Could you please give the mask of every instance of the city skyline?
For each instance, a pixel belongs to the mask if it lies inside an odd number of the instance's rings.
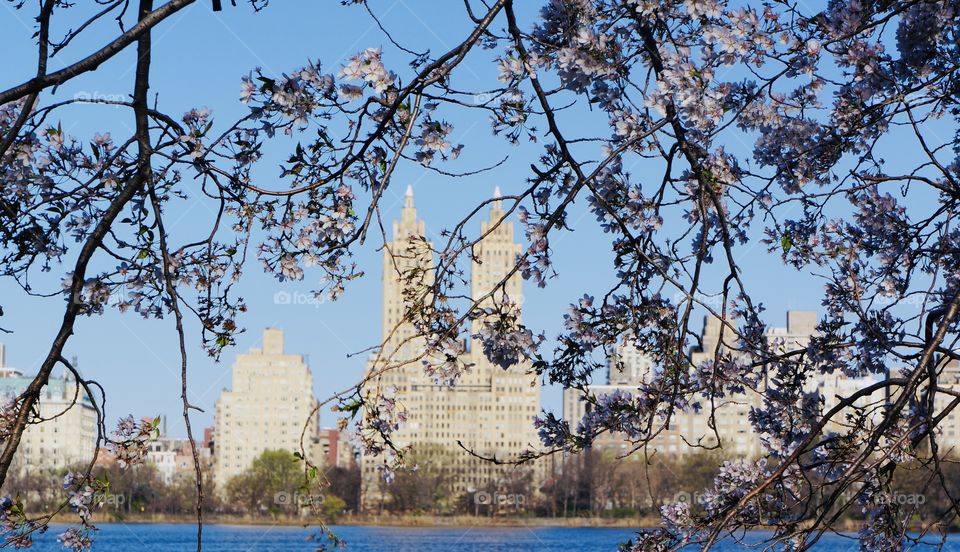
[[[423,2],[347,0],[337,3],[172,0],[24,1],[3,2],[0,35],[9,52],[0,83],[0,415],[0,515],[6,546],[26,547],[55,523],[71,521],[54,539],[75,552],[111,543],[101,522],[191,520],[192,535],[153,539],[202,549],[229,543],[223,524],[287,521],[316,525],[319,547],[342,545],[338,525],[382,525],[383,515],[405,524],[577,523],[629,522],[634,532],[619,550],[727,549],[727,544],[811,549],[840,531],[870,551],[900,550],[960,530],[960,233],[960,5],[956,0],[880,3],[846,0],[815,3],[605,0]],[[557,548],[587,548],[588,537],[575,537]],[[439,548],[427,538],[415,538],[415,548]]]
[[[614,371],[611,371],[612,365],[608,364],[606,369],[601,373],[596,374],[606,379],[601,383],[596,383],[595,386],[620,386],[632,381],[628,375]],[[566,400],[563,396],[561,387],[559,400],[553,401],[549,404],[542,402],[540,407],[556,407],[555,412],[559,414],[563,412]],[[176,422],[178,417],[174,410],[165,412],[161,411],[159,413],[164,419],[164,423]],[[26,377],[32,376],[29,372],[25,372],[18,367],[7,364],[0,363],[0,368],[15,371]],[[327,416],[321,416],[321,428],[326,429],[334,426],[336,424],[331,424],[324,421],[335,417],[335,413],[327,412]],[[309,359],[309,355],[304,353],[291,353],[303,357],[306,365],[310,370],[312,374],[314,369]],[[164,432],[165,436],[173,438],[183,438],[186,436],[175,432]],[[251,349],[257,349],[258,345],[262,347],[262,333],[260,338]],[[232,364],[236,361],[236,357],[242,356],[247,353],[238,352],[237,355],[228,363]],[[202,428],[214,427],[215,423],[211,423],[198,426]],[[314,394],[315,398],[321,399],[329,396],[321,394]],[[647,365],[655,370],[657,366],[650,364],[643,364],[645,373]],[[2,342],[0,342],[0,349],[11,350]],[[231,386],[226,384],[220,391],[228,390]],[[550,389],[551,385],[542,385],[541,389]],[[777,330],[781,327],[775,326],[768,327],[773,330]],[[143,417],[152,417],[152,415],[144,414]],[[283,328],[277,327],[277,330],[284,331]],[[323,413],[326,409],[321,409],[319,413]],[[272,329],[268,326],[265,330]],[[214,421],[211,414],[211,422]],[[61,378],[67,374],[63,374]]]
[[[380,45],[388,57],[403,54],[377,33],[377,26],[350,16],[349,8],[337,7],[334,13],[345,17],[330,17],[322,5],[293,6],[276,3],[252,20],[235,11],[214,12],[197,8],[164,29],[153,88],[176,114],[205,105],[222,121],[247,110],[237,99],[241,77],[257,65],[277,75],[310,57],[322,59],[325,69],[334,72],[358,49]],[[381,253],[375,239],[357,249],[355,259],[367,274],[351,282],[339,301],[318,303],[309,298],[320,277],[308,272],[304,281],[279,283],[256,264],[248,266],[237,289],[250,308],[237,321],[246,330],[218,363],[209,359],[198,343],[199,326],[187,319],[187,347],[190,362],[189,399],[205,412],[193,412],[199,426],[212,425],[215,398],[228,383],[233,356],[260,345],[260,330],[273,326],[284,328],[288,344],[309,359],[336,391],[348,388],[366,371],[365,349],[380,344],[379,303]],[[113,417],[180,411],[178,346],[170,320],[143,320],[138,314],[108,309],[102,316],[77,320],[76,337],[67,346],[67,358],[78,357],[82,372],[106,385],[109,415]],[[476,169],[507,157],[498,174],[470,174],[454,182],[432,170],[401,164],[383,194],[382,217],[387,222],[399,215],[407,185],[412,185],[430,237],[456,225],[462,207],[488,199],[496,185],[508,196],[526,187],[530,158],[539,154],[539,146],[523,143],[512,145],[490,137],[486,121],[452,115],[457,141],[476,141],[477,147],[465,147],[460,158],[466,169]],[[578,299],[585,291],[598,294],[614,279],[610,269],[614,255],[604,237],[586,201],[572,202],[569,217],[576,230],[554,236],[555,265],[559,275],[542,290],[531,284],[525,292],[526,323],[547,335],[545,346],[552,346],[564,323],[557,311]],[[0,337],[11,345],[8,362],[27,373],[35,373],[50,346],[50,321],[62,318],[63,297],[25,298],[19,285],[0,280],[3,314],[0,325],[16,332]],[[818,307],[823,283],[769,258],[764,246],[755,243],[739,258],[756,268],[742,277],[772,313]],[[435,41],[453,45],[463,31],[453,4],[424,11],[399,3],[390,12],[395,38],[429,49]],[[91,115],[68,120],[63,129],[80,136],[112,130],[118,136],[132,123],[113,107],[88,106]],[[111,98],[128,95],[109,74],[87,74],[58,88],[56,97],[71,98],[78,94]],[[26,13],[6,10],[0,28],[11,40],[31,41],[34,22]],[[496,64],[489,56],[465,60],[464,85],[496,80]],[[186,234],[196,230],[196,219],[210,213],[200,203],[170,222]],[[5,76],[32,75],[36,68],[30,55],[6,60]],[[192,45],[244,55],[223,55],[216,64],[203,63],[189,52]],[[557,413],[562,409],[562,390],[551,385],[544,389],[545,404]],[[133,55],[125,55],[105,68],[118,73],[128,72]],[[537,18],[537,5],[517,5],[518,17],[528,22]],[[34,285],[58,291],[62,281],[40,274]],[[590,112],[567,112],[574,122],[592,129]],[[170,434],[186,436],[182,420],[169,416]],[[276,180],[275,164],[255,174],[267,184]],[[703,272],[716,284],[723,280],[719,268],[707,266]],[[203,82],[205,93],[199,96],[179,82]],[[142,369],[137,381],[124,377],[133,363]],[[269,26],[280,26],[288,32],[268,36],[260,31]],[[141,385],[156,391],[148,397],[133,399]],[[680,215],[664,220],[667,227],[681,224]],[[649,168],[646,162],[630,165],[638,174]],[[276,293],[290,299],[288,304],[276,304]],[[304,58],[291,59],[290,51],[305,51]],[[731,144],[729,151],[747,151],[745,146]],[[55,56],[51,68],[66,62]]]
[[[285,331],[287,341],[311,362],[320,377],[315,380],[315,394],[322,399],[351,386],[365,373],[367,361],[361,351],[378,344],[381,324],[371,323],[371,316],[379,316],[382,273],[381,251],[373,251],[374,258],[366,260],[367,274],[350,284],[344,297],[333,302],[313,297],[309,282],[278,284],[255,268],[249,271],[255,281],[243,295],[250,305],[249,314],[241,317],[240,322],[249,321],[245,331],[216,364],[207,358],[191,336],[187,336],[191,363],[197,369],[189,371],[191,402],[204,410],[193,412],[197,426],[213,426],[214,403],[221,390],[230,386],[231,365],[235,356],[252,347],[262,347],[261,329],[275,326]],[[78,363],[78,368],[85,377],[102,380],[109,398],[108,414],[117,418],[131,414],[138,417],[161,411],[173,413],[179,411],[179,370],[174,337],[160,328],[158,335],[169,342],[162,348],[143,329],[164,325],[164,321],[143,320],[110,310],[94,321],[107,328],[106,332],[126,336],[107,349],[96,345],[102,332],[93,337],[84,333],[84,320],[79,321],[78,338],[70,344]],[[584,248],[564,238],[558,241],[560,276],[543,289],[530,285],[524,300],[525,316],[528,325],[545,331],[548,347],[555,342],[553,338],[563,325],[562,319],[555,316],[556,308],[576,299],[575,291],[586,274],[569,274],[578,267],[607,263],[610,255],[595,248]],[[118,351],[137,356],[137,361],[154,367],[143,376],[152,388],[170,391],[154,393],[144,400],[131,401],[123,390],[128,381],[110,376],[125,363]],[[439,236],[443,226],[435,222],[450,217],[450,210],[435,204],[430,194],[423,193],[418,206],[427,236]],[[43,338],[32,332],[41,348],[26,351],[22,346],[8,348],[8,363],[27,373],[44,357]],[[805,302],[777,293],[767,303],[773,312],[810,307]],[[383,213],[386,221],[401,215],[405,192],[403,186],[391,186],[390,207]],[[563,406],[562,389],[554,385],[543,387],[544,407],[559,414]],[[473,194],[488,197],[498,185],[491,185],[481,180],[472,187]],[[185,437],[185,429],[179,416],[169,416],[172,436]],[[62,303],[58,300],[50,300],[31,311],[56,313]],[[20,313],[7,306],[5,321],[9,323]],[[17,334],[0,335],[0,341],[11,342],[24,331],[19,329]],[[714,308],[718,306],[713,298],[703,298],[702,302]],[[330,317],[343,322],[334,326],[324,321]],[[407,186],[416,195],[417,188],[428,183]],[[321,382],[333,382],[329,387],[321,387]],[[804,288],[799,287],[792,292],[799,295]],[[260,320],[262,325],[253,325],[254,318]],[[31,323],[21,326],[30,332]]]

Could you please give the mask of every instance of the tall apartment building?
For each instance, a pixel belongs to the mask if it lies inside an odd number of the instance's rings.
[[[471,337],[465,343],[465,362],[472,365],[453,387],[438,384],[427,375],[420,361],[404,363],[424,350],[424,345],[409,322],[404,320],[413,288],[422,289],[433,282],[433,256],[424,239],[425,224],[417,218],[412,191],[408,187],[400,219],[393,226],[393,240],[385,247],[383,281],[383,343],[380,356],[371,358],[368,371],[380,372],[370,383],[384,389],[395,387],[399,402],[408,414],[408,420],[394,437],[394,443],[400,447],[410,446],[412,455],[433,455],[451,471],[453,492],[460,494],[495,488],[500,482],[524,475],[539,481],[539,467],[517,468],[496,465],[475,458],[456,445],[458,441],[476,453],[501,457],[539,443],[532,421],[540,405],[540,390],[536,376],[528,373],[529,363],[522,362],[505,370],[489,362],[482,353],[482,346]],[[482,241],[474,247],[471,271],[471,296],[476,299],[490,295],[481,306],[492,306],[501,302],[503,292],[493,290],[513,267],[522,247],[514,241],[514,225],[506,220],[500,201],[494,201],[488,220],[481,223]],[[373,507],[381,496],[376,456],[362,458],[364,507]],[[515,272],[505,283],[507,298],[519,306],[522,302],[521,275]],[[470,335],[478,333],[483,321],[474,320]]]
[[[934,399],[934,416],[945,414],[937,425],[936,440],[938,448],[938,454],[943,457],[950,456],[954,459],[960,458],[960,408],[952,406],[958,397],[944,391],[960,392],[960,364],[955,360],[948,360],[941,358],[938,363],[938,371],[937,386],[943,389],[937,392]],[[930,444],[929,439],[925,438],[916,448],[924,454],[929,454]],[[906,377],[905,370],[901,368],[892,371],[893,377]],[[922,382],[920,387],[921,391],[915,394],[919,401],[922,397],[922,391],[926,389],[926,382]],[[890,397],[890,401],[896,401],[899,397],[899,391],[894,391]],[[879,423],[881,419],[879,412],[874,411],[874,423]],[[870,398],[877,400],[879,393]]]
[[[46,386],[42,389],[39,404],[39,417],[45,421],[27,426],[14,459],[14,464],[22,470],[58,469],[88,462],[92,459],[96,445],[97,429],[97,415],[90,398],[72,376],[68,374],[59,377],[51,376]],[[26,389],[34,378],[5,365],[5,348],[0,343],[0,402],[5,402],[18,396]]]
[[[637,386],[644,382],[649,381],[653,374],[654,366],[652,359],[632,342],[628,340],[617,344],[614,353],[608,361],[608,385]]]
[[[716,446],[718,435],[723,452],[731,456],[756,457],[762,453],[762,446],[748,419],[750,407],[760,405],[761,395],[753,390],[747,390],[747,394],[718,399],[711,427],[709,404],[699,412],[674,412],[669,428],[661,431],[648,446],[657,452],[673,455],[683,455],[703,450],[690,445],[696,443],[708,447]],[[601,395],[621,391],[631,394],[655,369],[649,359],[628,342],[618,346],[610,362],[610,379],[606,385],[594,385],[589,388],[592,394]],[[787,311],[787,327],[774,327],[767,329],[766,338],[780,350],[785,352],[805,347],[816,328],[816,313],[808,311]],[[691,348],[689,355],[692,366],[713,360],[718,350],[722,354],[736,354],[735,335],[729,327],[725,329],[718,317],[706,316],[699,346]],[[586,403],[580,399],[580,391],[568,389],[564,391],[564,417],[575,427],[577,422],[585,413]],[[620,434],[602,434],[593,446],[623,454],[629,453],[633,446]],[[838,394],[838,390],[863,383],[842,377],[820,379],[815,383],[828,400]]]
[[[285,354],[283,331],[268,327],[263,333],[262,348],[251,348],[248,353],[238,355],[232,369],[232,390],[223,390],[215,408],[215,428],[214,481],[221,493],[229,480],[246,470],[263,451],[279,449],[295,452],[301,451],[301,433],[305,434],[303,446],[312,462],[316,454],[319,413],[315,412],[316,400],[314,396],[311,372],[302,355]]]
[[[608,395],[620,391],[625,393],[634,394],[639,386],[650,380],[654,373],[654,365],[652,359],[628,339],[617,345],[607,360],[608,373],[606,384],[593,384],[588,387],[590,393],[596,396]],[[563,389],[563,416],[575,430],[579,421],[586,413],[589,404],[581,400],[582,394],[578,389]],[[592,448],[612,451],[618,455],[625,455],[631,452],[633,447],[622,434],[605,432],[597,436]]]

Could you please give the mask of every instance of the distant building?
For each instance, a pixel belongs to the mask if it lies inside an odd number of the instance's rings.
[[[204,428],[203,433],[203,444],[204,448],[208,449],[211,455],[215,454],[215,426]]]
[[[251,348],[249,353],[238,355],[232,370],[232,389],[223,391],[215,406],[215,431],[214,482],[221,493],[229,480],[245,471],[263,451],[279,449],[295,452],[301,451],[301,435],[305,436],[302,444],[309,458],[316,455],[318,419],[310,369],[301,355],[284,354],[284,334],[277,328],[267,328],[263,334],[262,348]]]
[[[935,394],[934,403],[934,416],[943,416],[938,424],[935,436],[938,448],[938,455],[942,457],[951,456],[955,459],[960,457],[960,407],[954,407],[952,403],[958,399],[954,393],[960,393],[960,364],[955,360],[951,360],[941,357],[937,363],[937,386],[942,389]],[[884,399],[883,391],[879,391],[868,398],[861,398],[858,402],[858,406],[864,407],[868,402],[874,402],[873,415],[873,423],[878,423],[882,418],[882,413],[875,407],[876,401]],[[917,446],[917,450],[929,455],[930,447],[929,437],[925,437]],[[891,370],[893,377],[910,377],[906,370],[902,367]],[[922,381],[915,397],[920,401],[923,392],[926,388],[928,382]],[[897,401],[902,388],[895,388],[888,399],[892,402]]]
[[[541,476],[539,466],[517,468],[500,466],[474,457],[459,447],[458,443],[481,455],[495,455],[501,459],[540,442],[532,423],[540,404],[540,386],[536,376],[529,373],[530,364],[522,361],[506,370],[486,360],[480,342],[471,338],[464,343],[463,361],[472,365],[452,387],[436,383],[427,373],[417,356],[425,350],[425,343],[405,317],[411,295],[433,283],[433,254],[425,239],[425,224],[417,219],[412,190],[408,187],[400,219],[393,224],[393,240],[385,247],[383,281],[383,344],[380,357],[374,356],[368,366],[368,374],[375,374],[370,384],[385,389],[396,388],[398,401],[408,413],[408,419],[393,438],[398,447],[410,446],[413,454],[442,455],[452,481],[452,491],[458,495],[495,488],[506,479],[529,476],[535,489]],[[493,290],[514,266],[522,246],[514,241],[513,224],[507,221],[500,200],[495,200],[489,213],[489,220],[481,222],[482,240],[474,246],[471,273],[471,297],[478,299],[490,295],[481,304],[484,308],[502,303],[503,292]],[[364,508],[370,508],[382,499],[377,457],[362,457]],[[522,302],[521,275],[516,271],[505,283],[506,297],[518,307]],[[472,321],[471,335],[479,333],[483,318]]]
[[[671,416],[669,428],[662,429],[648,445],[649,449],[670,455],[683,455],[701,451],[706,447],[715,447],[719,443],[725,454],[741,457],[756,457],[762,454],[762,445],[748,418],[751,407],[759,406],[762,398],[756,390],[748,389],[746,394],[718,399],[715,405],[715,412],[711,421],[711,405],[701,402],[702,410],[675,411]],[[594,395],[599,396],[616,392],[635,393],[638,386],[649,379],[655,369],[649,358],[628,343],[619,345],[611,359],[609,383],[605,385],[591,385],[588,390]],[[689,355],[691,366],[696,367],[713,360],[717,354],[736,356],[740,354],[735,348],[736,336],[732,328],[722,324],[718,317],[706,316],[699,346],[692,348]],[[809,311],[787,311],[787,327],[772,327],[767,330],[766,340],[778,350],[784,352],[805,348],[816,329],[817,313]],[[863,379],[819,377],[814,383],[829,402],[852,386],[863,386]],[[574,429],[590,405],[582,400],[580,390],[564,389],[564,416]],[[635,446],[621,434],[602,433],[595,442],[594,448],[609,450],[621,455],[626,455],[634,451]],[[657,418],[654,428],[663,421]],[[761,381],[761,390],[767,383]]]
[[[146,462],[155,466],[158,473],[158,478],[166,484],[170,484],[181,478],[195,479],[195,467],[190,440],[186,438],[173,438],[166,436],[166,420],[164,416],[163,433],[159,438],[147,441],[147,449]],[[211,469],[213,460],[210,449],[202,443],[197,443],[197,453],[202,473],[206,473]]]
[[[596,396],[609,395],[619,391],[634,394],[639,386],[649,381],[654,373],[654,364],[650,356],[641,350],[631,340],[625,340],[616,346],[614,352],[608,359],[608,374],[606,383],[590,385],[588,390]],[[563,411],[565,419],[576,429],[577,424],[587,412],[588,404],[581,400],[582,394],[578,389],[563,389]],[[630,453],[633,447],[621,434],[605,432],[597,436],[593,444],[593,448],[612,451],[617,454],[625,455]]]
[[[88,462],[93,458],[97,435],[97,415],[89,396],[69,373],[59,377],[51,376],[41,392],[38,404],[39,418],[43,422],[29,424],[24,432],[13,463],[23,470],[58,469]],[[0,402],[5,402],[19,396],[33,380],[33,376],[26,376],[21,372],[5,365],[5,347],[0,343]]]
[[[936,437],[940,454],[960,457],[960,408],[954,407],[944,418],[939,425],[939,431]],[[940,373],[938,380],[939,385],[955,393],[960,392],[960,364],[955,360],[950,360],[944,366]],[[948,393],[940,392],[935,395],[935,407],[937,413],[943,412],[950,407],[957,397]]]
[[[633,342],[628,340],[617,345],[614,353],[608,361],[608,385],[623,386],[638,386],[644,382],[649,381],[653,373],[654,365],[650,356],[638,348]]]
[[[162,438],[154,439],[147,443],[147,448],[146,463],[154,466],[157,470],[158,477],[164,484],[171,484],[174,480],[177,469],[176,459],[180,445],[179,440],[160,437]]]
[[[791,310],[786,313],[787,327],[771,327],[767,329],[766,336],[768,343],[775,346],[783,352],[795,351],[805,349],[809,343],[811,337],[815,334],[818,317],[816,311],[803,311]]]
[[[355,450],[346,435],[338,429],[325,428],[320,430],[319,435],[319,449],[324,466],[329,467],[335,467],[348,468],[354,466],[356,462]]]

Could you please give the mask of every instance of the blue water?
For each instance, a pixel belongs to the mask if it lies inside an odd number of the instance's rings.
[[[347,552],[357,551],[420,552],[615,552],[618,544],[630,539],[635,533],[630,529],[529,527],[510,528],[460,527],[456,528],[380,527],[345,526],[334,528],[337,534],[348,542]],[[204,550],[211,552],[298,551],[312,552],[317,546],[306,539],[314,532],[299,527],[210,525],[204,528]],[[195,526],[183,524],[99,524],[93,551],[180,552],[195,549]],[[855,539],[829,534],[813,549],[824,552],[853,552],[859,549]],[[63,550],[55,536],[65,531],[65,526],[53,525],[47,533],[36,538],[34,550],[46,552]],[[722,542],[712,550],[730,552],[745,548],[730,542]],[[943,550],[960,552],[960,536],[953,536]],[[753,533],[748,540],[756,542],[763,539],[764,533]],[[931,546],[924,550],[936,550]]]

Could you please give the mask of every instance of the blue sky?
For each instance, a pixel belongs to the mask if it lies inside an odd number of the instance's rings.
[[[256,66],[273,75],[298,68],[309,60],[320,60],[325,72],[335,72],[347,57],[368,47],[383,46],[385,64],[403,74],[403,61],[359,7],[343,7],[336,2],[275,2],[259,15],[243,4],[214,14],[205,0],[192,6],[155,30],[152,84],[162,110],[177,115],[193,107],[208,106],[221,124],[243,114],[246,108],[238,101],[240,78]],[[368,275],[350,285],[341,301],[316,305],[277,305],[273,296],[278,292],[306,294],[317,287],[318,273],[308,272],[303,282],[280,283],[263,273],[255,259],[248,264],[240,290],[250,309],[240,322],[248,330],[217,364],[204,355],[193,338],[190,349],[190,401],[207,412],[194,414],[194,428],[212,424],[214,400],[230,383],[230,365],[235,354],[257,345],[262,328],[275,325],[286,331],[287,352],[307,354],[313,371],[316,395],[323,398],[352,384],[362,373],[366,355],[347,356],[379,342],[381,255],[374,239],[357,251],[356,261]],[[143,320],[137,315],[111,312],[101,317],[80,319],[66,355],[77,356],[83,374],[102,383],[107,392],[107,413],[111,421],[129,413],[139,416],[168,414],[171,435],[184,435],[179,398],[179,362],[172,320]],[[511,160],[495,172],[453,180],[408,164],[397,173],[381,207],[386,218],[398,217],[402,193],[408,183],[414,187],[417,207],[433,238],[460,219],[473,204],[489,196],[497,184],[508,194],[522,186],[540,145],[511,146],[491,134],[487,116],[470,112],[450,116],[455,125],[454,141],[468,144],[459,160],[446,168],[468,172],[510,154]],[[560,330],[565,306],[584,293],[603,294],[612,279],[610,244],[580,201],[569,217],[576,231],[552,239],[559,277],[542,290],[525,284],[525,323],[552,336]],[[0,323],[15,333],[0,337],[7,346],[7,363],[28,373],[35,373],[58,327],[63,307],[62,298],[27,298],[8,282],[0,282],[0,303],[6,312]],[[411,2],[370,2],[393,33],[408,46],[437,53],[460,41],[466,34],[460,2]],[[768,309],[770,324],[783,325],[785,309],[818,309],[822,284],[817,279],[784,267],[759,244],[753,244],[740,253],[747,282]],[[29,11],[14,11],[6,1],[0,5],[0,36],[22,56],[10,56],[0,77],[0,89],[17,84],[34,72],[33,25]],[[129,51],[60,89],[47,101],[84,94],[125,97],[132,88],[133,50]],[[59,117],[65,131],[83,139],[108,129],[121,136],[132,126],[129,114],[116,108],[89,106],[65,112]],[[56,70],[96,48],[115,34],[115,25],[104,22],[53,60],[49,68]],[[210,207],[199,200],[185,211],[167,213],[167,224],[175,238],[198,230]],[[484,52],[471,57],[457,78],[464,88],[494,83],[496,69]],[[257,174],[263,187],[279,187],[276,157]],[[544,407],[560,410],[559,389],[544,389]],[[570,113],[573,124],[603,124],[606,117]],[[632,170],[637,178],[660,176],[639,165]],[[322,425],[334,425],[334,414],[323,412]],[[55,25],[61,32],[71,24],[68,16]],[[275,153],[294,143],[280,140]],[[38,281],[55,288],[58,281]]]

